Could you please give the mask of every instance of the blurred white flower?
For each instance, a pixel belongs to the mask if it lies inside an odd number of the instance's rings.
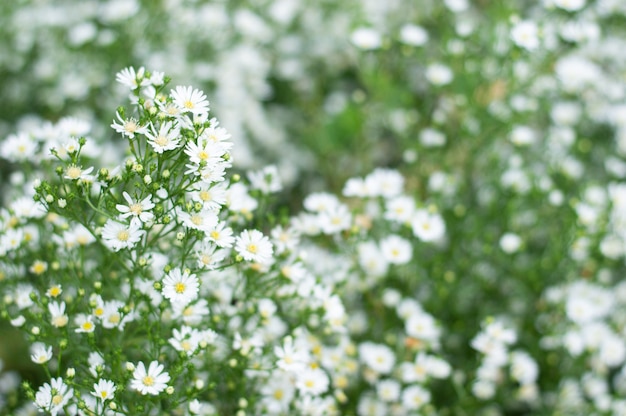
[[[374,50],[380,48],[382,45],[382,38],[379,32],[374,29],[362,27],[355,30],[351,33],[350,39],[353,44],[360,49],[365,50]]]

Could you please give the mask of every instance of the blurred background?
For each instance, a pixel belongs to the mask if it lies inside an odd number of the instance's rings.
[[[485,316],[505,312],[517,317],[529,338],[539,338],[542,327],[533,320],[541,306],[527,299],[539,299],[545,288],[570,276],[595,275],[598,270],[609,270],[614,277],[623,272],[622,253],[612,259],[597,247],[611,231],[608,221],[590,231],[580,219],[579,201],[594,203],[588,189],[626,178],[626,36],[626,2],[597,0],[571,11],[559,1],[437,0],[248,0],[226,1],[162,0],[18,0],[0,2],[0,139],[48,121],[77,117],[92,123],[91,135],[109,150],[103,157],[114,161],[123,155],[125,145],[109,126],[119,104],[125,102],[125,88],[115,83],[115,73],[128,66],[167,73],[172,85],[192,85],[207,92],[213,113],[233,136],[235,168],[241,171],[276,163],[287,188],[277,202],[296,212],[304,195],[317,190],[340,192],[347,178],[366,175],[376,167],[398,168],[407,178],[407,189],[424,207],[434,203],[446,219],[449,243],[444,250],[424,249],[421,263],[401,277],[421,276],[400,289],[417,296],[454,333],[445,343],[458,354],[454,366],[473,359],[466,343]],[[6,368],[33,378],[24,345],[6,323],[0,331],[0,354]],[[511,230],[525,241],[524,251],[514,258],[499,250],[499,238]],[[571,262],[571,251],[582,232],[588,237],[589,253]],[[9,164],[0,161],[0,183],[19,182],[20,174]],[[547,384],[557,379],[548,372],[542,376]],[[547,368],[557,368],[546,358]]]

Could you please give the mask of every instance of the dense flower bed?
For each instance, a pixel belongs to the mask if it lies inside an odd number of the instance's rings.
[[[9,414],[95,415],[136,414],[400,415],[415,414],[626,414],[626,287],[623,281],[626,235],[626,112],[625,3],[615,0],[545,0],[532,5],[467,0],[314,2],[295,0],[202,3],[195,1],[66,1],[8,2],[0,7],[0,66],[2,102],[0,245],[0,410]]]

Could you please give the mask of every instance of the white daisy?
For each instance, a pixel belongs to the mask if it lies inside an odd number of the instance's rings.
[[[72,388],[69,388],[60,377],[51,380],[50,384],[46,383],[40,387],[35,395],[35,405],[43,412],[49,412],[50,416],[55,416],[62,411],[72,397],[74,392]]]
[[[166,151],[175,149],[179,147],[181,138],[180,135],[180,129],[169,120],[161,125],[158,131],[156,129],[154,125],[151,125],[151,129],[145,133],[146,137],[148,138],[148,142],[152,147],[155,152],[160,154]]]
[[[197,298],[199,287],[199,282],[195,274],[190,274],[188,270],[183,271],[179,268],[175,268],[170,271],[163,280],[162,295],[173,303],[173,304],[186,305]]]
[[[167,384],[170,380],[170,377],[168,373],[164,371],[164,366],[156,361],[152,361],[147,371],[143,362],[139,362],[133,373],[133,380],[131,380],[131,388],[137,391],[143,395],[157,395],[167,388]]]
[[[31,359],[34,363],[39,364],[43,364],[49,361],[52,357],[52,346],[47,346],[43,343],[39,342],[35,342],[30,348],[31,355]]]
[[[141,126],[137,120],[133,118],[124,119],[117,111],[116,116],[118,121],[114,120],[110,126],[117,132],[131,139],[135,138],[135,134],[145,134],[149,131],[146,126]]]
[[[272,259],[273,251],[273,247],[267,236],[264,236],[259,230],[244,230],[236,239],[236,244],[235,249],[245,260],[260,263],[269,263]]]
[[[141,224],[138,222],[132,222],[128,225],[123,224],[113,220],[109,219],[105,224],[102,231],[102,235],[103,243],[110,249],[117,252],[125,248],[133,248],[141,239],[145,233],[145,231],[141,230]]]
[[[209,102],[205,94],[201,91],[190,86],[185,87],[183,86],[177,86],[170,94],[174,103],[183,113],[190,112],[195,115],[207,114],[209,111]]]
[[[126,218],[131,217],[131,222],[135,221],[139,221],[139,223],[145,223],[150,221],[155,217],[152,213],[148,211],[155,207],[155,204],[151,201],[152,195],[149,195],[141,201],[135,202],[125,190],[123,196],[128,205],[117,204],[116,209],[121,213],[119,217],[122,218]]]
[[[116,386],[112,381],[104,379],[100,379],[98,382],[93,385],[94,389],[91,394],[102,401],[111,400],[114,398],[114,394],[116,390]]]

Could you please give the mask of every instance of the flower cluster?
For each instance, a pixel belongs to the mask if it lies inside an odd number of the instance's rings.
[[[626,251],[626,99],[624,51],[626,3],[615,0],[544,0],[540,2],[422,1],[418,6],[399,1],[318,2],[305,0],[218,2],[117,0],[100,2],[26,0],[4,4],[0,22],[1,122],[0,167],[0,412],[14,414],[132,415],[295,414],[626,414],[625,290],[621,279]],[[131,61],[147,65],[120,70]]]

